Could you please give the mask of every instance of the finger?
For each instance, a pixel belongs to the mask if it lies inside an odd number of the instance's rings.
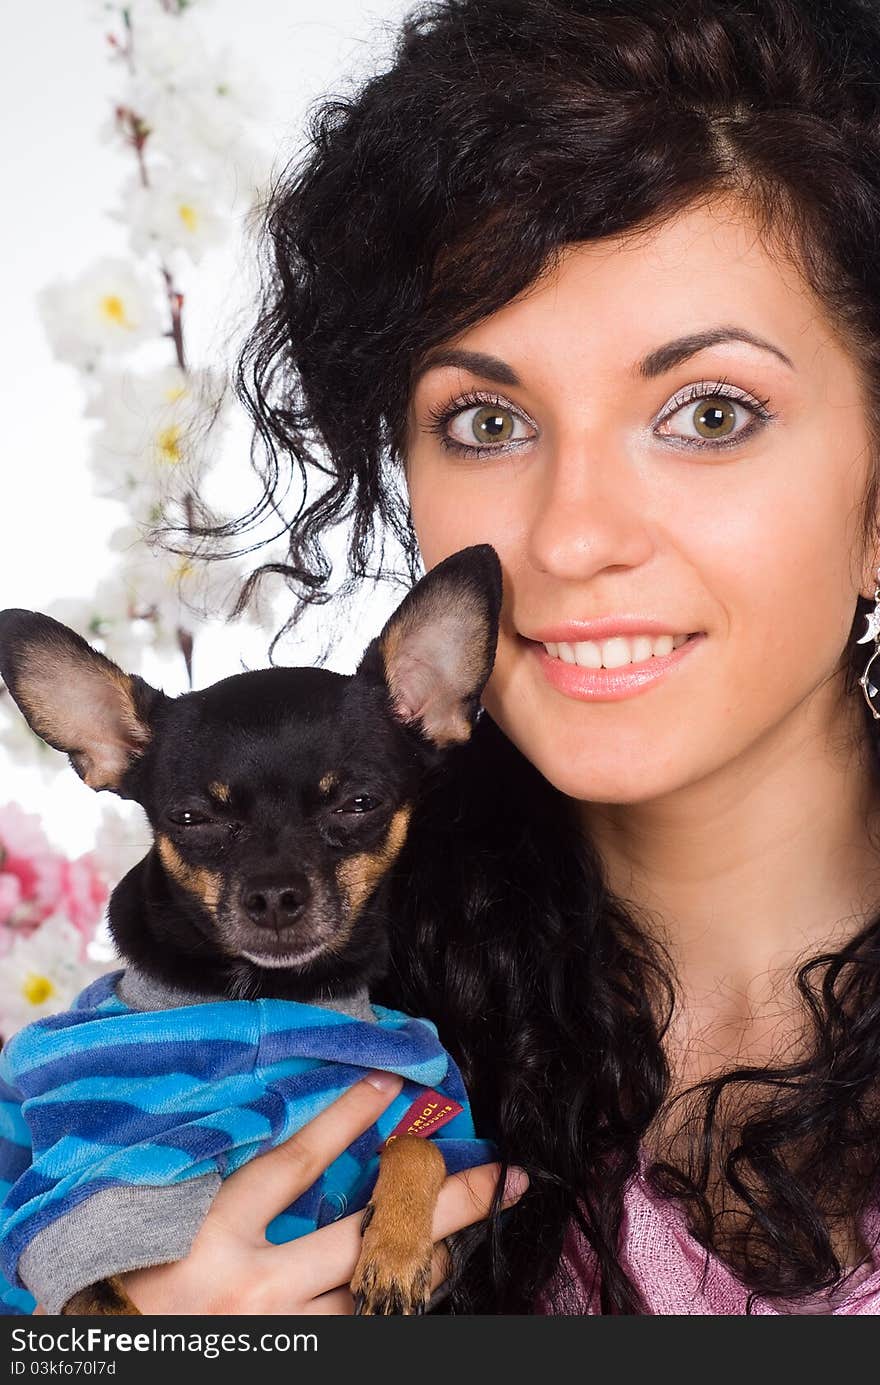
[[[362,1245],[361,1226],[364,1212],[358,1211],[327,1225],[299,1239],[272,1248],[273,1273],[278,1274],[283,1282],[296,1282],[304,1297],[313,1298],[349,1283],[353,1277]],[[500,1171],[498,1162],[474,1167],[447,1178],[440,1192],[433,1222],[433,1240],[438,1242],[451,1233],[486,1216]],[[525,1188],[509,1200],[505,1199],[504,1205],[511,1205]]]
[[[374,1074],[356,1083],[289,1139],[251,1160],[223,1181],[214,1200],[209,1217],[233,1225],[238,1235],[252,1236],[256,1244],[265,1244],[265,1228],[272,1219],[296,1200],[355,1139],[372,1125],[400,1091],[404,1080],[396,1074]]]
[[[473,1167],[448,1177],[441,1188],[435,1209],[432,1234],[435,1242],[486,1217],[496,1188],[501,1167],[497,1162]],[[508,1173],[502,1206],[511,1206],[528,1187],[528,1178],[523,1170],[511,1167]]]
[[[306,1306],[309,1314],[322,1315],[354,1315],[354,1304],[353,1295],[348,1287],[333,1290],[321,1295]]]

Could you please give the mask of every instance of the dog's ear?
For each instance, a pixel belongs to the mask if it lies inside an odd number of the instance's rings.
[[[469,740],[479,707],[479,699],[494,663],[502,598],[502,569],[496,553],[490,544],[480,544],[458,551],[432,568],[411,590],[376,639],[367,647],[356,674],[381,678],[389,692],[394,716],[413,725],[438,748]]]
[[[33,731],[53,747],[66,753],[78,774],[92,789],[109,789],[119,793],[125,772],[144,752],[152,736],[150,717],[165,696],[136,675],[129,675],[65,625],[44,614],[18,609],[0,610],[0,675]]]

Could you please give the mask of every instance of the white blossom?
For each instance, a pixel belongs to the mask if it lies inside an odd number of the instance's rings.
[[[3,959],[3,984],[0,988],[0,1034],[6,1039],[23,1026],[47,1015],[67,1009],[85,986],[110,969],[106,964],[81,960],[82,934],[63,914],[54,914],[31,933],[17,936]]]
[[[183,167],[235,202],[252,203],[269,181],[270,165],[266,150],[256,140],[253,132],[265,124],[266,87],[257,73],[244,71],[239,54],[230,46],[217,50],[199,12],[205,5],[188,6],[180,13],[166,13],[154,1],[127,8],[131,16],[130,55],[125,58],[125,81],[119,100],[119,113],[105,123],[100,135],[107,140],[131,142],[133,120],[144,143],[144,163],[151,184],[166,176],[168,170]]]
[[[85,410],[88,415],[101,421],[92,441],[91,465],[97,494],[124,502],[135,519],[153,523],[166,496],[197,486],[217,449],[225,414],[223,408],[225,383],[217,373],[207,370],[185,372],[174,364],[155,372],[135,374],[121,371],[104,377]]]
[[[124,526],[111,536],[110,547],[120,555],[118,579],[135,609],[153,612],[162,625],[173,630],[179,625],[192,626],[192,613],[206,619],[228,619],[244,572],[236,559],[222,558],[210,561],[196,555],[171,552],[163,543],[150,541],[139,526]],[[186,533],[169,537],[182,548],[189,546]]]
[[[55,281],[43,287],[37,294],[38,307],[54,353],[58,358],[84,369],[94,369],[103,356],[127,351],[159,333],[164,328],[157,298],[157,284],[154,276],[147,276],[124,259],[109,257],[98,261],[74,278]]]
[[[171,134],[190,139],[195,146],[220,154],[239,138],[244,128],[265,119],[265,86],[257,73],[245,69],[240,56],[229,43],[222,47],[213,45],[197,12],[191,11],[177,16],[164,13],[155,5],[150,9],[141,9],[133,18],[133,71],[129,89],[131,106],[167,148]]]
[[[234,47],[228,43],[220,47],[212,42],[198,12],[192,9],[181,15],[166,14],[155,4],[132,15],[134,42],[134,91],[144,98],[143,116],[149,121],[157,114],[153,101],[179,103],[179,109],[190,107],[207,113],[212,103],[233,113],[238,121],[259,121],[265,112],[265,90],[256,73],[247,71]]]
[[[130,180],[124,193],[122,209],[114,215],[128,227],[131,247],[135,254],[142,255],[155,250],[163,259],[183,250],[196,264],[201,260],[206,249],[221,242],[228,237],[230,229],[229,210],[218,207],[217,187],[191,172],[164,169],[153,174],[149,185],[145,186],[137,179]]]
[[[85,600],[74,598],[58,598],[46,606],[47,613],[76,631],[92,645],[129,672],[141,672],[145,651],[155,649],[163,640],[153,620],[143,618],[131,607],[126,590],[115,575],[111,573],[100,581],[93,596]],[[170,636],[166,642],[171,646]]]

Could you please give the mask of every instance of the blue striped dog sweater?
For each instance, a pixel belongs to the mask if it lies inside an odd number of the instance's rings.
[[[185,1257],[222,1180],[253,1157],[287,1139],[373,1067],[399,1073],[406,1079],[400,1093],[375,1124],[338,1157],[317,1183],[268,1224],[267,1240],[281,1244],[365,1206],[376,1180],[381,1145],[418,1100],[433,1092],[463,1108],[432,1133],[450,1173],[496,1158],[492,1143],[477,1139],[459,1069],[441,1045],[434,1024],[375,1004],[366,1010],[376,1021],[322,1006],[269,998],[249,1001],[170,999],[171,1008],[135,1009],[117,994],[117,982],[138,975],[130,970],[105,974],[81,993],[71,1010],[33,1023],[12,1036],[0,1054],[0,1300],[0,1313],[29,1314],[38,1302],[57,1314],[72,1293],[104,1276]]]

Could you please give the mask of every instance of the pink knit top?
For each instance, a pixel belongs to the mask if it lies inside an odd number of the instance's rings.
[[[621,1236],[621,1261],[645,1299],[648,1312],[655,1315],[745,1315],[748,1291],[722,1262],[705,1251],[689,1233],[681,1207],[653,1193],[642,1170],[631,1180],[625,1192]],[[862,1223],[863,1243],[872,1248],[870,1261],[851,1271],[836,1289],[790,1305],[759,1298],[752,1303],[753,1315],[803,1314],[880,1315],[880,1208]],[[593,1252],[573,1222],[564,1241],[559,1274],[536,1300],[535,1313],[576,1315],[600,1313]]]

